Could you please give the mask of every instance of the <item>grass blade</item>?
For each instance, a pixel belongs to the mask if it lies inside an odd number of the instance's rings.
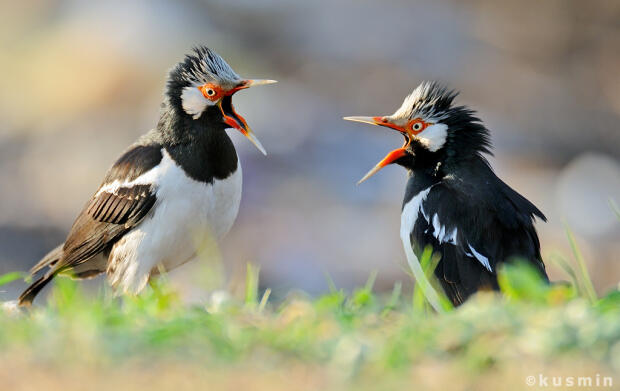
[[[441,258],[439,254],[433,253],[433,249],[430,245],[426,247],[421,260],[420,259],[421,265],[426,277],[435,289],[439,298],[440,303],[444,310],[448,311],[454,308],[451,301],[449,300],[435,275],[435,270],[439,263]],[[414,288],[414,307],[417,311],[423,309],[424,305],[424,297],[420,290]]]
[[[589,300],[593,303],[597,301],[597,296],[584,259],[582,254],[577,244],[573,234],[569,227],[565,224],[565,229],[567,237],[576,260],[579,267],[581,282]]]
[[[372,291],[374,284],[376,280],[377,275],[377,271],[375,270],[370,273],[369,278],[368,278],[364,288],[369,291]]]
[[[384,315],[391,311],[395,309],[399,302],[402,291],[402,282],[398,281],[394,283],[393,290],[388,301],[385,306],[382,312],[382,315]]]
[[[269,288],[267,288],[264,293],[258,306],[258,312],[262,312],[266,306],[267,303],[271,293],[271,289]]]
[[[414,253],[409,238],[402,238],[403,245],[409,266],[414,276],[414,277],[422,292],[435,311],[439,313],[444,313],[446,312],[441,304],[440,298],[435,290],[430,283],[425,274],[418,259]]]
[[[586,297],[586,293],[584,289],[581,285],[574,269],[561,255],[557,254],[552,254],[549,259],[565,272],[569,276],[571,280],[572,285],[574,286],[576,291],[582,296]]]
[[[245,305],[254,308],[258,305],[258,290],[260,267],[256,266],[251,263],[247,263],[246,275],[245,296]]]
[[[324,271],[324,276],[325,276],[328,287],[330,293],[337,292],[338,290],[330,274],[326,271]]]
[[[620,209],[613,198],[611,198],[610,197],[609,202],[610,207],[616,216],[619,221],[620,221]]]
[[[0,286],[2,286],[17,280],[24,278],[24,273],[20,272],[10,272],[0,276]]]

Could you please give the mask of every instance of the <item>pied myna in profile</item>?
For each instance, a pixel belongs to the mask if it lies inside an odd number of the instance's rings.
[[[65,242],[49,253],[31,269],[32,274],[44,273],[19,296],[19,305],[29,305],[41,289],[60,272],[85,279],[105,272],[111,285],[121,292],[136,294],[144,288],[151,276],[162,270],[170,270],[193,258],[202,241],[222,238],[230,229],[237,215],[241,197],[242,171],[234,145],[226,132],[226,128],[235,128],[244,135],[265,155],[265,151],[243,117],[236,112],[232,104],[232,97],[237,91],[257,85],[274,83],[275,81],[242,78],[215,52],[205,47],[197,47],[170,71],[164,95],[160,118],[155,128],[141,137],[121,155],[108,171],[101,185],[84,207],[75,221]]]
[[[362,178],[361,183],[387,165],[395,163],[407,169],[408,179],[402,208],[400,233],[408,258],[417,260],[415,255],[429,245],[442,256],[434,272],[454,306],[459,305],[478,290],[487,289],[498,290],[497,269],[502,263],[521,258],[534,266],[546,280],[545,267],[541,259],[539,239],[533,224],[535,217],[547,221],[539,209],[496,176],[484,155],[490,153],[491,144],[489,132],[472,109],[452,104],[456,93],[435,82],[424,82],[406,97],[401,107],[393,115],[372,117],[344,117],[349,120],[387,127],[400,132],[404,137],[404,145],[390,153]]]

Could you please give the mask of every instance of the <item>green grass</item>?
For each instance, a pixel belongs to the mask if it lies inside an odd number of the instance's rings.
[[[270,302],[270,291],[259,292],[259,268],[248,264],[245,293],[237,298],[221,292],[204,305],[185,306],[164,278],[153,284],[139,297],[114,298],[107,290],[94,297],[82,294],[81,285],[67,278],[58,278],[47,304],[25,312],[0,312],[0,382],[5,385],[13,378],[12,390],[24,384],[13,380],[20,374],[29,379],[27,383],[32,388],[38,378],[45,389],[80,389],[85,383],[126,389],[141,389],[145,380],[151,389],[177,389],[171,383],[190,390],[207,385],[225,389],[397,389],[414,387],[421,389],[528,389],[524,382],[525,376],[539,373],[575,375],[607,375],[620,370],[620,293],[617,289],[598,298],[595,294],[578,248],[569,232],[575,253],[575,265],[564,259],[557,262],[568,274],[571,283],[546,285],[529,265],[517,263],[501,269],[499,279],[503,294],[482,293],[456,310],[448,305],[432,275],[437,261],[428,249],[420,260],[424,273],[439,293],[443,308],[441,314],[434,311],[421,291],[396,284],[390,293],[376,294],[373,289],[376,274],[372,274],[365,285],[349,293],[330,284],[330,292],[315,299],[297,292],[279,302]],[[8,274],[0,278],[0,285],[20,278],[22,274]]]

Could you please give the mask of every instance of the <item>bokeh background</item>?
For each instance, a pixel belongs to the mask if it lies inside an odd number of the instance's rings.
[[[584,253],[597,289],[602,293],[620,280],[620,225],[608,204],[611,198],[620,204],[620,1],[462,1],[452,0],[404,1],[329,0],[318,1],[254,0],[183,1],[161,0],[123,1],[27,0],[0,4],[0,273],[28,269],[45,252],[62,241],[78,211],[96,189],[107,168],[129,144],[156,124],[167,71],[195,44],[204,44],[218,51],[241,76],[278,79],[280,84],[244,91],[235,96],[236,109],[244,115],[270,153],[265,159],[249,142],[231,131],[244,167],[244,193],[238,221],[221,246],[221,269],[215,261],[196,262],[174,272],[172,278],[190,298],[206,294],[197,271],[224,269],[220,284],[227,286],[243,273],[247,261],[260,265],[262,283],[280,293],[299,288],[313,294],[328,289],[328,274],[338,287],[349,288],[362,284],[373,270],[378,272],[377,289],[389,289],[396,280],[409,281],[399,238],[399,217],[406,172],[392,166],[359,187],[354,183],[402,139],[395,133],[340,120],[343,115],[385,115],[397,110],[405,96],[422,80],[437,79],[462,92],[457,101],[475,108],[491,131],[496,153],[491,160],[498,174],[545,212],[550,222],[537,224],[551,279],[568,279],[550,260],[557,252],[571,258],[563,224],[571,226]],[[25,284],[16,281],[0,294],[2,300],[12,299]]]

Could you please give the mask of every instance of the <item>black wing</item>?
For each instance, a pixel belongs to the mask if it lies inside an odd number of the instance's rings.
[[[431,244],[435,250],[441,252],[442,258],[436,270],[436,274],[454,303],[459,304],[472,294],[481,289],[498,289],[496,274],[498,265],[516,257],[531,262],[546,279],[545,268],[540,255],[540,243],[533,223],[534,215],[544,220],[544,215],[532,204],[495,176],[489,168],[490,175],[477,175],[471,180],[462,180],[457,177],[449,177],[434,185],[421,205],[420,214],[412,233],[412,242],[423,245]],[[480,181],[475,178],[486,178]]]

